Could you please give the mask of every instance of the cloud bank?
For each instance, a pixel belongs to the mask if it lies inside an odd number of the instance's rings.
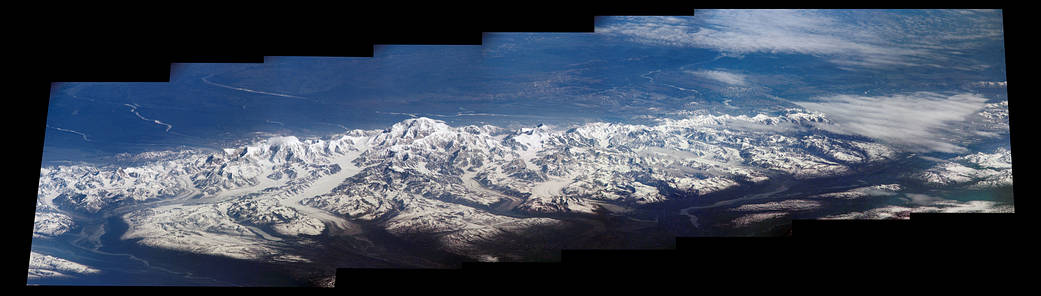
[[[598,25],[597,32],[624,37],[635,42],[658,46],[692,47],[713,49],[729,55],[742,55],[751,53],[804,54],[824,57],[830,62],[844,66],[874,67],[936,65],[936,60],[948,60],[945,56],[980,45],[982,40],[992,41],[1002,37],[1001,11],[966,11],[936,10],[914,11],[844,10],[699,10],[694,17],[611,17],[603,19],[606,24]]]
[[[852,95],[841,95],[819,98],[813,102],[792,102],[808,110],[825,113],[834,124],[822,124],[817,126],[833,133],[865,136],[915,152],[929,152],[964,153],[968,150],[955,143],[956,138],[967,133],[966,118],[983,109],[987,99],[973,94],[944,95],[931,92],[915,92],[915,93],[873,97]]]

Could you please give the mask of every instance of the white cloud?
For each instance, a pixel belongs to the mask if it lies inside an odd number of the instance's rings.
[[[716,50],[726,55],[740,55],[752,53],[780,53],[817,55],[841,66],[882,67],[897,65],[950,65],[951,54],[963,49],[978,46],[981,39],[999,38],[1002,34],[1000,12],[975,12],[936,10],[912,11],[839,10],[698,10],[694,17],[608,17],[605,24],[596,28],[597,32],[625,37],[633,41],[651,45],[706,48]],[[937,59],[949,62],[943,63],[930,62]]]
[[[823,129],[839,134],[860,135],[901,147],[909,151],[924,152],[934,151],[952,153],[964,153],[966,149],[955,143],[955,139],[968,133],[965,122],[966,118],[984,108],[987,99],[973,94],[944,95],[930,92],[915,92],[915,93],[873,97],[850,95],[841,95],[819,98],[813,102],[792,102],[809,110],[825,113],[834,124],[817,125]]]
[[[945,200],[944,199],[924,194],[906,193],[905,195],[906,199],[910,204],[917,205],[929,205],[938,203]]]
[[[739,86],[743,86],[747,85],[746,75],[734,73],[718,70],[702,70],[700,71],[686,71],[689,73],[699,77],[716,81],[726,84],[731,85]]]

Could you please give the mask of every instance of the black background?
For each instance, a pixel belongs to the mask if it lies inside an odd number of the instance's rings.
[[[10,285],[29,293],[136,293],[162,290],[177,293],[252,293],[270,289],[277,293],[294,293],[300,289],[118,288],[53,287],[24,287],[27,266],[50,83],[66,81],[168,81],[172,62],[262,62],[264,56],[372,56],[372,44],[480,44],[482,32],[592,32],[595,15],[693,15],[693,7],[650,5],[642,7],[568,6],[526,3],[475,4],[450,6],[389,3],[378,6],[256,2],[236,7],[216,7],[211,3],[163,3],[146,6],[47,5],[9,9],[5,28],[9,89],[16,89],[4,97],[7,132],[15,132],[3,142],[7,158],[16,160],[4,166],[10,190],[8,234]],[[1017,47],[1033,38],[1031,31],[1020,24],[1030,22],[1035,13],[1029,10],[998,6],[988,8],[1004,8],[1007,76],[1014,86],[1008,87],[1015,176],[1016,214],[986,215],[914,215],[910,221],[795,221],[787,238],[678,238],[676,251],[564,251],[562,263],[518,264],[469,264],[458,270],[424,271],[382,270],[343,270],[338,274],[369,285],[305,291],[348,295],[361,291],[385,293],[456,291],[488,293],[527,292],[622,292],[621,288],[635,288],[638,293],[720,293],[707,287],[733,289],[727,293],[751,289],[796,292],[809,289],[840,293],[870,290],[902,293],[904,283],[937,290],[964,287],[982,288],[991,293],[1021,285],[1034,266],[1035,246],[1029,238],[1037,233],[1020,222],[1031,216],[1032,124],[1033,99],[1026,95],[1029,67],[1024,60],[1030,50]],[[712,7],[732,3],[710,3]]]

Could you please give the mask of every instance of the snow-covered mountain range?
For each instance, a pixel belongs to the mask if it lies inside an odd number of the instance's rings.
[[[570,127],[539,126],[512,130],[489,125],[452,127],[441,121],[421,117],[405,120],[385,130],[358,130],[327,138],[302,140],[292,136],[274,137],[241,147],[212,151],[199,150],[135,155],[129,165],[64,165],[41,168],[35,236],[48,237],[60,235],[74,226],[73,215],[115,212],[130,226],[122,239],[136,239],[142,245],[236,258],[271,261],[309,262],[292,252],[323,235],[354,235],[362,232],[359,223],[375,224],[394,235],[406,238],[418,236],[433,237],[445,251],[481,260],[496,260],[478,247],[504,234],[523,235],[523,230],[535,227],[564,227],[563,216],[592,214],[605,209],[619,212],[672,199],[687,199],[761,183],[780,177],[804,180],[857,173],[860,168],[893,161],[909,154],[865,138],[831,135],[818,127],[833,124],[824,114],[792,109],[773,115],[740,116],[724,115],[697,115],[681,119],[659,119],[655,125],[591,123]],[[927,184],[1011,185],[1011,151],[1000,149],[992,154],[978,153],[945,160],[915,176]],[[899,184],[888,184],[817,196],[850,199],[873,195],[886,195],[902,189]],[[820,206],[815,201],[797,200],[742,206],[737,211],[806,209]],[[785,215],[769,211],[734,223],[743,225]]]

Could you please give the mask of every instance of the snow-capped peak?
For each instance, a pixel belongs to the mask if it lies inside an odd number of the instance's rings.
[[[444,131],[450,131],[453,129],[445,123],[445,122],[424,117],[420,117],[418,118],[408,119],[393,125],[390,130],[390,134],[400,137],[407,137],[420,138],[435,132]]]
[[[407,144],[435,133],[440,132],[450,132],[454,129],[442,121],[424,117],[420,117],[402,121],[393,125],[390,129],[389,128],[372,140],[378,145],[388,145]]]
[[[301,144],[300,140],[294,136],[275,136],[277,137],[272,137],[267,140],[268,144],[274,146],[279,146],[290,145]]]

